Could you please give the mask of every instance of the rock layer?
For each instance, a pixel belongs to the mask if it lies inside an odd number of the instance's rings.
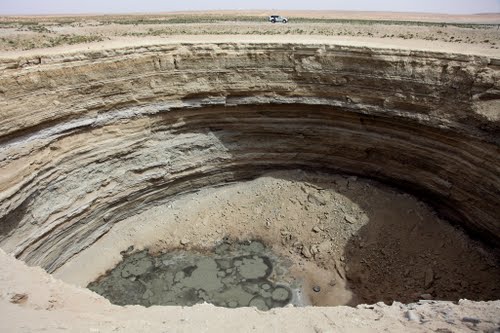
[[[495,245],[500,241],[499,207],[500,167],[498,131],[500,123],[500,60],[477,56],[339,46],[282,44],[208,44],[204,45],[166,45],[24,59],[2,59],[0,79],[0,247],[32,265],[40,265],[50,272],[102,236],[118,221],[177,195],[205,186],[251,178],[271,169],[298,168],[347,173],[379,179],[418,193],[446,217]]]

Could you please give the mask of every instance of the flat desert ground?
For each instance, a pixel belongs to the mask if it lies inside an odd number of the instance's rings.
[[[366,46],[453,52],[496,56],[500,55],[500,14],[452,15],[420,13],[320,11],[262,11],[251,11],[182,12],[157,14],[109,15],[4,16],[0,18],[0,56],[7,57],[38,54],[45,55],[56,53],[131,46],[170,43],[229,42],[280,42],[344,44]],[[290,21],[286,24],[279,23],[273,24],[267,21],[267,17],[272,14],[287,16]]]

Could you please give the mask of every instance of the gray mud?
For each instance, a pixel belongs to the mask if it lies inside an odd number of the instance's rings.
[[[215,247],[211,253],[182,250],[177,250],[155,256],[143,251],[129,255],[113,269],[96,281],[89,284],[88,288],[107,298],[113,303],[119,305],[139,304],[144,306],[161,305],[170,305],[191,306],[198,303],[211,303],[217,306],[228,307],[256,307],[261,310],[284,306],[288,304],[301,305],[300,283],[288,274],[286,260],[277,257],[261,243],[256,240],[242,243],[223,243]]]

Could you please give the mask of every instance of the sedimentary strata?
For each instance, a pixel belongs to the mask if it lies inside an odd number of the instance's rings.
[[[72,54],[0,60],[0,247],[31,265],[39,265],[50,272],[87,247],[109,230],[116,222],[175,196],[205,186],[251,178],[267,170],[297,168],[346,173],[375,178],[418,194],[429,201],[442,215],[492,244],[500,244],[499,206],[500,166],[498,133],[500,122],[500,60],[479,56],[327,45],[263,44],[206,44],[202,45],[168,45],[121,49]]]

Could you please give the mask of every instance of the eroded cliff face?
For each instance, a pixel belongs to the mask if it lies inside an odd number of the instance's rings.
[[[500,167],[498,132],[500,123],[500,60],[476,56],[321,45],[208,44],[204,45],[170,45],[25,59],[2,59],[0,81],[0,247],[27,262],[52,271],[107,232],[116,222],[175,196],[205,186],[251,178],[271,169],[297,168],[349,173],[378,179],[420,194],[449,219],[496,245],[500,239],[499,209]]]

